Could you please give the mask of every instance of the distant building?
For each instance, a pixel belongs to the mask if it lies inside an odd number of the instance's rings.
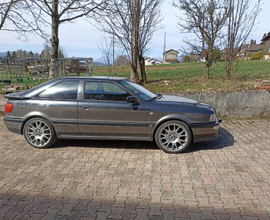
[[[228,48],[224,48],[223,50],[220,50],[221,56],[221,60],[226,60],[228,56],[229,52],[230,53]],[[239,51],[239,48],[235,48],[234,51],[234,52],[236,55],[235,59],[238,57],[243,58],[244,54]]]
[[[163,53],[163,64],[179,63],[178,62],[178,56],[179,52],[175,50],[171,49],[172,50],[169,50]]]
[[[270,53],[270,32],[262,39],[260,44],[247,44],[243,45],[243,50],[244,48],[245,52],[250,54],[251,55],[255,53],[263,51],[267,53]],[[267,59],[270,57],[266,55],[264,58]]]
[[[156,65],[161,64],[163,63],[158,60],[154,58],[152,58],[148,57],[150,58],[145,58],[145,64],[146,66],[151,65]]]

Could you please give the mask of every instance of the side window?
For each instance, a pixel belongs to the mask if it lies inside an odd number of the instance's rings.
[[[41,98],[59,99],[69,99],[76,100],[77,98],[78,89],[79,85],[79,81],[63,81],[54,86],[53,86],[42,92],[36,97]]]
[[[112,83],[102,82],[85,82],[85,99],[88,100],[98,100],[117,101],[126,101],[126,98],[131,95],[130,94],[123,90],[123,89]]]

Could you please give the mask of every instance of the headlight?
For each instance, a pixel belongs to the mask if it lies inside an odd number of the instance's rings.
[[[212,122],[216,122],[216,114],[215,113],[211,115],[210,118],[209,122],[211,123]]]

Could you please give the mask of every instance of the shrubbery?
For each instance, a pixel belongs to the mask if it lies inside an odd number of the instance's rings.
[[[251,60],[261,60],[262,59],[264,55],[263,52],[256,52],[258,53],[254,53],[251,57]]]
[[[185,56],[183,59],[183,63],[189,62],[189,58],[190,60],[189,56]]]

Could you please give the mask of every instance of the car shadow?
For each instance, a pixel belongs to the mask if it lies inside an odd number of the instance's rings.
[[[156,150],[160,150],[155,143],[156,142],[136,141],[130,141],[110,140],[59,140],[50,148],[54,148],[77,147],[89,147],[100,148],[109,149],[107,148],[114,149],[135,149]],[[214,140],[214,141],[195,143],[191,144],[189,148],[185,151],[185,153],[189,153],[197,151],[206,150],[213,150],[220,149],[231,146],[234,144],[234,138],[232,134],[227,130],[223,128],[220,128],[218,134],[218,139]]]
[[[218,134],[218,138],[216,140],[207,142],[203,142],[195,143],[191,144],[189,148],[184,152],[186,153],[190,153],[198,151],[207,150],[215,150],[222,149],[228,147],[233,146],[235,142],[234,137],[229,131],[224,128],[220,127]]]

